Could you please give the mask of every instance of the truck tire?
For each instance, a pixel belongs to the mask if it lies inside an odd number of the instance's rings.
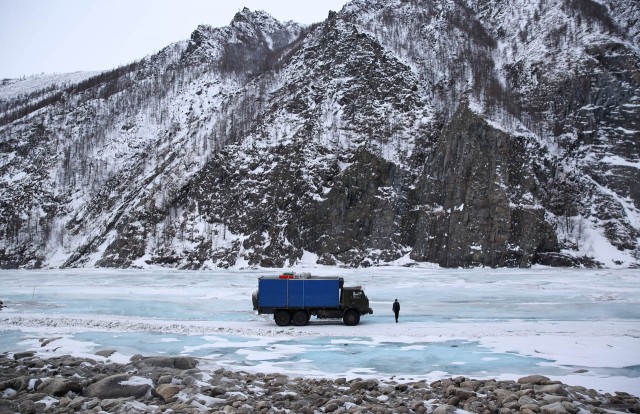
[[[304,326],[308,323],[309,319],[309,313],[303,310],[299,310],[294,313],[293,317],[293,321],[294,325],[299,326]]]
[[[343,317],[343,321],[345,325],[350,326],[354,326],[358,324],[360,319],[360,315],[357,311],[353,309],[349,309],[344,313]]]
[[[291,316],[288,311],[284,310],[277,310],[274,314],[274,319],[275,321],[278,326],[288,326],[291,322]]]

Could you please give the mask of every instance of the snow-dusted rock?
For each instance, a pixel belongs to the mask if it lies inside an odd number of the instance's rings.
[[[188,269],[242,267],[284,267],[306,262],[364,267],[392,262],[429,261],[444,266],[527,266],[534,265],[627,267],[639,265],[640,180],[640,95],[638,7],[634,0],[514,2],[354,0],[319,24],[303,27],[292,22],[281,23],[265,13],[242,9],[226,27],[198,26],[190,39],[170,45],[153,56],[108,72],[2,81],[0,88],[0,268],[163,266]]]
[[[137,358],[126,365],[80,359],[71,365],[78,367],[78,373],[57,376],[56,380],[67,381],[79,374],[89,382],[80,390],[71,389],[63,396],[56,397],[47,393],[53,388],[40,388],[36,391],[32,389],[0,389],[0,411],[19,412],[44,412],[49,409],[58,412],[97,412],[128,413],[134,411],[190,412],[195,411],[244,412],[277,410],[300,413],[329,412],[348,412],[447,413],[464,412],[483,413],[487,411],[505,413],[515,410],[524,413],[562,413],[622,411],[636,412],[640,406],[638,398],[625,393],[603,394],[580,387],[570,387],[563,384],[554,384],[567,390],[561,401],[541,402],[525,397],[534,391],[530,382],[520,383],[513,381],[477,380],[461,377],[446,379],[429,384],[423,381],[413,383],[356,379],[290,378],[276,374],[250,374],[245,372],[211,368],[184,370],[162,367],[148,367]],[[16,360],[0,354],[0,384],[12,384],[38,357]],[[70,364],[70,357],[55,357],[47,359],[48,365],[32,375],[52,377],[60,366]],[[465,399],[450,396],[461,390],[472,392],[467,387],[471,382],[478,392]],[[152,377],[162,377],[165,382],[152,389]],[[519,396],[519,400],[504,396]],[[102,372],[113,373],[106,377]]]
[[[146,381],[136,381],[136,377],[129,374],[117,374],[102,379],[88,386],[83,390],[82,395],[89,398],[108,399],[116,399],[132,397],[135,398],[141,398],[147,394],[153,387]]]

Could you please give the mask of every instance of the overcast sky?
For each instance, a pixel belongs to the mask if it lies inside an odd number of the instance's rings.
[[[305,24],[323,21],[327,17],[329,10],[339,11],[347,0],[9,0],[0,0],[0,78],[14,78],[42,73],[62,73],[78,71],[111,69],[151,54],[176,41],[188,39],[192,31],[200,24],[208,24],[216,27],[227,26],[235,14],[245,6],[252,10],[264,10],[281,21],[291,20]]]

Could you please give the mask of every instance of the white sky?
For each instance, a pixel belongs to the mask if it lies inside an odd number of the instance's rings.
[[[280,21],[292,20],[304,24],[309,24],[322,21],[327,17],[329,10],[339,11],[347,0],[9,0],[0,0],[0,78],[14,78],[42,73],[62,73],[78,71],[111,69],[151,54],[174,42],[187,39],[199,24],[208,24],[216,27],[227,26],[235,14],[245,6],[252,10],[264,10]]]

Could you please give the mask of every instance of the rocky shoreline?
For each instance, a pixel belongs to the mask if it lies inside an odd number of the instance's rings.
[[[199,367],[199,360],[191,357],[144,357],[136,354],[127,364],[112,363],[108,358],[114,351],[106,350],[97,353],[95,359],[64,356],[42,359],[32,352],[0,354],[0,414],[11,413],[203,413],[421,413],[445,414],[464,411],[478,413],[564,414],[621,412],[640,413],[639,398],[626,393],[605,394],[578,386],[569,386],[540,375],[528,376],[515,381],[477,380],[460,377],[431,382],[406,382],[398,380],[292,378],[278,374],[260,374]]]

